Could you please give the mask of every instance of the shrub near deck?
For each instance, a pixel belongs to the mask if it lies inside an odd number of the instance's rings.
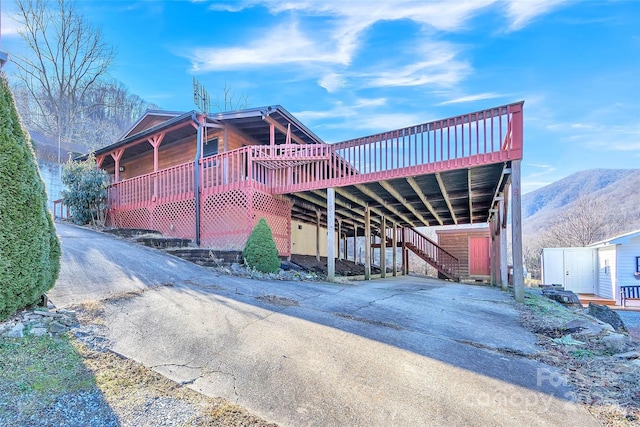
[[[22,307],[37,302],[42,294],[52,288],[58,276],[61,250],[51,215],[46,208],[47,198],[44,184],[40,175],[28,133],[23,129],[5,76],[1,74],[0,83],[0,320],[4,319]]]
[[[274,273],[278,272],[281,263],[278,255],[278,251],[270,228],[265,219],[261,218],[253,230],[248,239],[243,252],[243,256],[248,266],[264,273]]]

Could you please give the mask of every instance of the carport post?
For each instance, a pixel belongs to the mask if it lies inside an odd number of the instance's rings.
[[[393,223],[392,246],[393,247],[392,256],[393,271],[392,274],[394,277],[397,276],[397,224]]]
[[[355,223],[354,225],[354,234],[353,253],[353,260],[354,264],[357,264],[357,243],[358,231],[358,227]]]
[[[401,251],[402,259],[402,275],[406,275],[408,271],[408,258],[406,248],[406,232],[404,226],[402,229],[402,243],[401,247],[402,253]]]
[[[512,210],[512,246],[513,268],[513,283],[515,300],[520,303],[524,303],[524,288],[523,265],[522,234],[521,201],[521,160],[513,160],[511,164],[511,184],[512,198],[511,202]]]
[[[499,226],[500,230],[500,265],[501,287],[505,292],[508,288],[507,243],[507,235],[506,222],[507,224],[505,209],[506,204],[505,203],[504,196],[500,203],[500,222]]]
[[[496,214],[495,211],[489,223],[491,252],[490,253],[490,279],[492,287],[497,285],[497,268],[496,268],[497,250],[496,245],[497,241],[496,236],[497,232],[496,227],[497,223],[496,218]]]
[[[386,278],[386,220],[385,216],[382,216],[381,219],[380,232],[381,236],[380,253],[380,260],[381,278]]]
[[[364,227],[365,255],[365,260],[364,265],[365,275],[365,280],[371,280],[371,242],[370,215],[370,211],[368,205],[365,208],[364,217],[365,223]]]
[[[343,259],[341,250],[342,248],[342,244],[341,246],[342,240],[342,221],[341,219],[337,219],[338,226],[337,231],[337,257],[340,261],[341,260]],[[335,213],[335,208],[334,211]]]
[[[330,282],[335,280],[335,250],[336,246],[335,237],[335,192],[334,188],[330,187],[327,190],[327,229],[328,233],[327,240],[327,280]]]

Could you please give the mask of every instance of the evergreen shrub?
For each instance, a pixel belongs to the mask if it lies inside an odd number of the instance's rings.
[[[62,192],[62,200],[69,209],[71,221],[79,225],[91,224],[95,226],[104,226],[107,212],[107,191],[110,181],[109,175],[104,170],[97,168],[94,154],[90,154],[86,161],[74,161],[70,159],[64,166],[62,176],[62,181],[66,188]]]
[[[54,286],[59,273],[61,249],[52,217],[47,208],[47,196],[45,186],[40,174],[34,152],[28,134],[22,125],[5,75],[0,72],[0,320],[5,319],[23,307],[37,303],[42,295]]]
[[[244,248],[243,255],[245,262],[248,266],[264,273],[274,273],[278,272],[281,264],[277,248],[270,228],[265,219],[261,218],[253,230],[248,239]]]

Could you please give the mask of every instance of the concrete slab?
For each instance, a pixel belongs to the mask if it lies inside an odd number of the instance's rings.
[[[88,299],[100,299],[128,290],[144,292],[105,302],[108,333],[113,349],[203,393],[232,400],[268,420],[284,425],[359,425],[376,426],[399,425],[598,425],[580,405],[574,404],[567,382],[554,370],[525,356],[538,351],[534,336],[519,326],[512,296],[494,288],[445,283],[434,279],[406,277],[342,285],[304,282],[265,282],[215,275],[212,271],[128,242],[59,223],[64,252],[63,267],[59,281],[50,296],[55,305],[64,306]],[[269,299],[257,299],[269,295],[296,301],[298,305],[286,306],[268,303]]]

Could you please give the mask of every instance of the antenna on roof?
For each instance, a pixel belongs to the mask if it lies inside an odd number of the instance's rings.
[[[193,81],[194,104],[198,107],[200,111],[206,114],[210,113],[210,98],[208,93],[204,87],[194,76]]]

